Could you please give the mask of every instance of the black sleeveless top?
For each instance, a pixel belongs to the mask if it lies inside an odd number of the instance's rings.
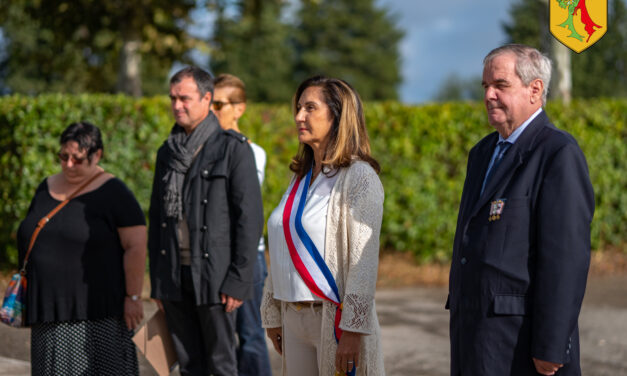
[[[77,196],[58,212],[42,230],[35,242],[27,267],[26,320],[27,324],[76,320],[89,320],[122,316],[124,298],[126,294],[123,264],[123,251],[117,229],[121,227],[145,225],[145,217],[137,201],[130,190],[118,178],[112,178],[95,190]],[[32,234],[38,221],[60,203],[50,195],[46,180],[39,185],[26,216],[20,224],[17,235],[20,263],[21,265]]]

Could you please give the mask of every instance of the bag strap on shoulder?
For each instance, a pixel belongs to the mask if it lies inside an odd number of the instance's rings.
[[[36,239],[42,229],[58,211],[59,211],[71,200],[75,197],[86,187],[97,178],[104,173],[104,171],[100,171],[89,179],[84,183],[68,197],[45,216],[39,220],[37,225],[32,235],[30,240],[28,249],[25,256],[23,266],[20,271],[21,276],[26,274],[26,267],[28,260],[30,254],[34,245]]]

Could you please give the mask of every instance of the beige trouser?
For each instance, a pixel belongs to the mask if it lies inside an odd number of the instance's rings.
[[[287,371],[287,376],[318,376],[320,363],[321,349],[322,305],[316,305],[288,303],[284,316],[283,345]]]

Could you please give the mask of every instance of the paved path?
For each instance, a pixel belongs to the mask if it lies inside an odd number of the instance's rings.
[[[446,298],[446,288],[426,288],[415,287],[398,289],[383,289],[377,292],[376,299],[377,309],[382,330],[382,341],[387,375],[392,376],[423,375],[428,376],[444,376],[449,374],[448,312],[443,309]],[[590,279],[580,318],[581,349],[583,374],[596,376],[627,375],[627,275],[600,277]],[[29,375],[29,329],[14,329],[2,325],[0,329],[0,376],[9,375],[14,376]],[[140,372],[141,376],[156,375],[140,355]],[[280,368],[280,358],[271,350],[273,369],[278,376]],[[155,310],[153,303],[146,303],[146,314]]]

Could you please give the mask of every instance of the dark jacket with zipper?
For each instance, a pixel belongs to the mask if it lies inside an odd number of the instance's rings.
[[[191,259],[191,271],[197,305],[220,303],[220,293],[239,299],[247,299],[252,295],[253,273],[257,255],[257,247],[263,228],[263,208],[253,153],[245,137],[234,131],[224,131],[218,126],[205,143],[187,172],[183,187],[183,214],[188,221]],[[182,298],[180,253],[176,231],[177,219],[166,217],[163,202],[165,185],[163,181],[168,150],[165,144],[158,150],[149,213],[149,233],[148,240],[152,298],[179,302]]]

